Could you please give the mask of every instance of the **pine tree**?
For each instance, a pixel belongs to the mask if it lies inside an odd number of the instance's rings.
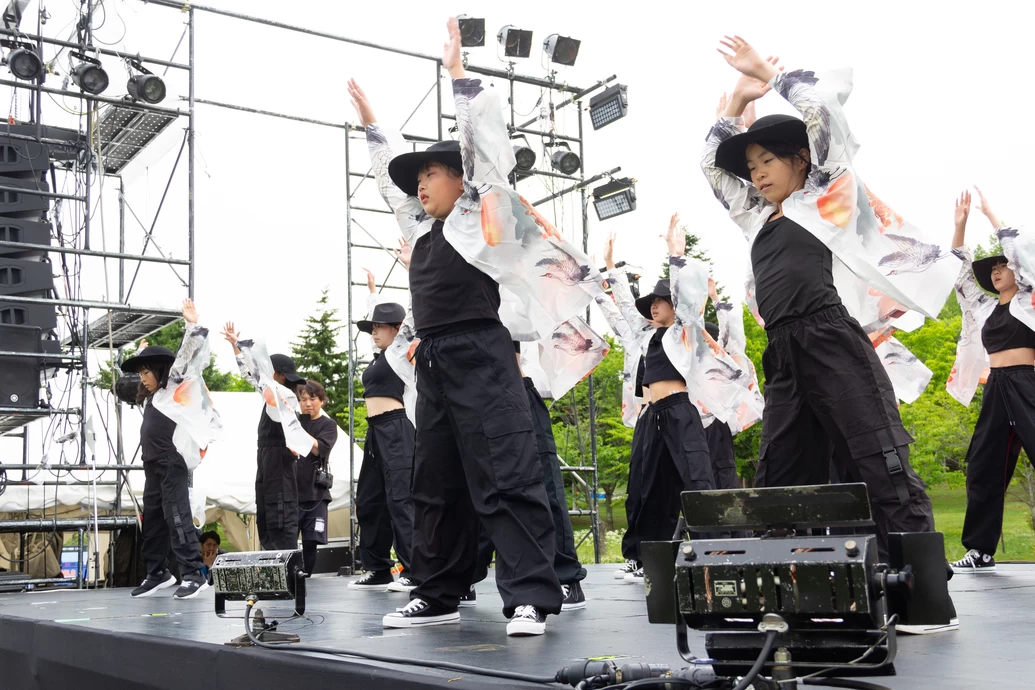
[[[693,259],[702,261],[712,268],[712,261],[699,246],[700,242],[700,238],[689,230],[688,226],[684,225],[680,228],[684,231],[686,238],[686,256]],[[706,322],[717,323],[717,317],[714,305],[709,299],[705,308],[704,319]],[[662,267],[662,279],[670,279],[670,267],[667,258]],[[722,286],[717,284],[716,288],[720,299],[727,299]],[[652,285],[647,289],[653,289]]]
[[[337,316],[339,310],[328,307],[328,291],[325,287],[317,304],[317,313],[306,318],[305,324],[298,341],[292,343],[292,352],[299,375],[318,381],[325,387],[329,400],[324,409],[331,418],[340,423],[347,422],[349,374],[348,353],[338,348],[337,339],[344,326]]]

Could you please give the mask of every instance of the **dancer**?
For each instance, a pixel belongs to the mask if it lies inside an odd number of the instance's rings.
[[[598,299],[598,305],[623,344],[625,355],[623,418],[627,425],[634,425],[626,506],[628,527],[621,546],[627,563],[615,572],[615,577],[630,582],[643,582],[643,571],[638,549],[647,529],[650,539],[671,539],[681,510],[679,488],[684,482],[670,478],[672,464],[688,477],[705,475],[695,463],[706,462],[709,488],[716,488],[710,455],[702,458],[701,452],[709,452],[706,426],[724,426],[730,415],[744,406],[743,398],[751,394],[745,373],[716,345],[717,326],[701,323],[707,366],[690,369],[678,358],[680,365],[674,365],[668,353],[686,349],[680,325],[671,332],[675,348],[665,345],[667,333],[677,320],[670,280],[659,280],[652,293],[634,300],[625,275],[615,269],[613,253],[615,237],[612,233],[605,246],[604,255],[615,304]],[[660,443],[657,413],[667,409],[682,398],[670,394],[683,392],[697,422],[689,422],[686,427],[666,425]],[[676,213],[671,217],[667,238],[674,274],[685,250],[685,236]],[[699,299],[700,309],[687,316],[686,322],[703,312],[704,301]],[[701,486],[684,478],[687,489]],[[684,467],[684,451],[689,451],[689,465]],[[638,408],[643,410],[636,418],[628,413]],[[702,436],[697,439],[696,426],[701,426]],[[711,410],[719,411],[720,419]]]
[[[1023,446],[1031,458],[1035,456],[1035,310],[1032,305],[1032,258],[1019,252],[1017,238],[1021,231],[1003,226],[979,190],[981,210],[991,223],[1002,243],[1004,253],[975,261],[965,243],[965,232],[971,206],[971,194],[965,191],[956,202],[953,250],[964,261],[956,291],[963,311],[963,328],[957,349],[957,362],[947,388],[962,404],[969,405],[981,371],[990,366],[979,416],[967,454],[967,507],[962,536],[966,554],[951,566],[956,573],[982,573],[996,571],[994,556],[1002,529],[1005,496]],[[986,293],[998,294],[997,300]]]
[[[327,543],[328,505],[331,500],[330,487],[326,480],[329,472],[330,455],[338,437],[338,425],[329,417],[321,413],[328,398],[324,387],[317,381],[309,380],[296,387],[301,414],[299,419],[302,427],[314,440],[311,453],[297,459],[297,473],[299,520],[302,544],[304,572],[310,577],[314,572],[318,545]]]
[[[847,244],[852,227],[882,239],[871,216],[860,216],[857,207],[841,208],[843,187],[857,185],[847,164],[853,144],[836,100],[823,100],[813,72],[780,72],[774,59],[764,60],[744,39],[726,37],[724,59],[742,74],[723,114],[708,134],[702,167],[716,194],[749,238],[758,309],[770,339],[763,358],[766,379],[765,414],[756,486],[781,486],[828,483],[831,474],[826,450],[830,441],[841,479],[867,483],[881,559],[886,561],[889,531],[921,532],[935,529],[931,504],[923,484],[907,462],[911,438],[901,425],[893,387],[866,333],[843,305],[834,278],[832,251],[823,243],[833,222],[846,229],[837,238]],[[749,104],[773,88],[799,110],[806,120],[775,114],[760,119],[741,134],[738,120]],[[916,306],[900,290],[860,256],[846,256],[848,245],[839,245],[843,250],[837,257],[878,284],[880,291]]]
[[[375,351],[373,361],[362,374],[368,426],[362,463],[356,491],[356,512],[360,530],[360,557],[367,574],[348,584],[349,589],[376,591],[411,591],[418,584],[411,576],[411,551],[414,511],[411,490],[415,444],[415,431],[404,406],[407,390],[413,388],[412,366],[404,360],[401,366],[410,370],[397,373],[388,352],[396,341],[403,341],[402,348],[405,353],[413,333],[407,324],[404,335],[400,335],[408,315],[399,303],[385,302],[372,305],[368,319],[358,322],[358,330],[371,335]],[[393,541],[397,557],[404,568],[396,581],[391,570],[394,564],[390,557]],[[372,297],[377,293],[373,275],[367,272]]]
[[[208,330],[198,324],[197,312],[193,302],[186,298],[181,312],[188,326],[178,353],[142,342],[140,351],[121,365],[123,372],[140,374],[141,382],[136,402],[144,407],[140,438],[145,480],[143,500],[142,554],[148,573],[142,584],[131,592],[132,597],[148,597],[175,584],[176,580],[166,567],[170,544],[177,560],[182,582],[173,597],[177,599],[192,599],[210,586],[202,571],[204,567],[196,528],[193,521],[189,495],[190,471],[200,463],[202,455],[219,426],[218,414],[213,409],[202,379],[202,372],[209,364]]]
[[[602,289],[589,260],[508,186],[507,176],[516,163],[497,96],[478,79],[467,79],[461,62],[459,27],[452,18],[442,63],[451,75],[460,141],[439,142],[422,152],[394,156],[389,140],[399,141],[378,125],[364,93],[353,80],[348,89],[366,132],[378,186],[398,219],[405,239],[413,245],[410,278],[412,312],[420,344],[415,354],[418,389],[414,489],[413,575],[419,583],[408,606],[383,618],[386,628],[458,623],[458,599],[468,591],[476,568],[479,523],[484,524],[498,548],[496,581],[502,597],[509,635],[544,634],[546,615],[559,613],[563,594],[553,570],[554,536],[548,501],[536,455],[531,415],[512,347],[512,339],[499,316],[501,287],[518,299],[522,318],[540,333],[547,333],[582,310]]]

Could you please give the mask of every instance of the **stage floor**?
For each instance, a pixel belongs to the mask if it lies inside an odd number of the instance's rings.
[[[382,687],[519,688],[544,687],[410,666],[393,666],[263,650],[226,648],[222,643],[244,632],[243,620],[216,618],[211,590],[192,601],[173,601],[170,589],[150,599],[132,600],[127,589],[91,591],[57,590],[0,595],[0,687],[16,690],[59,687],[92,688],[278,688],[367,688]],[[589,600],[586,609],[549,618],[546,636],[508,639],[498,594],[491,579],[477,585],[478,607],[461,610],[462,624],[417,630],[382,630],[381,615],[406,602],[404,594],[347,591],[345,578],[320,576],[308,581],[307,613],[312,622],[295,621],[282,629],[299,633],[303,643],[344,648],[401,658],[435,659],[538,675],[551,674],[574,659],[613,656],[636,662],[666,663],[677,669],[683,665],[675,649],[673,628],[647,623],[642,588],[612,578],[613,565],[590,566],[584,588]],[[961,622],[960,631],[920,637],[900,636],[896,676],[870,679],[893,689],[924,690],[985,687],[1030,688],[1035,629],[1030,623],[1035,607],[1035,565],[1000,565],[997,573],[955,577],[949,584]],[[290,607],[267,601],[260,604],[269,617],[287,617]],[[691,633],[692,650],[704,657],[703,634]],[[229,602],[229,615],[244,615],[241,603]]]

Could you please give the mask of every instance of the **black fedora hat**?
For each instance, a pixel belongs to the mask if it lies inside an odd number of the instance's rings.
[[[719,335],[719,329],[718,325],[709,321],[705,323],[705,329],[712,339],[718,341]]]
[[[298,375],[294,360],[289,356],[282,354],[272,354],[270,358],[274,371],[282,374],[289,383],[296,384],[305,382],[305,378]]]
[[[175,354],[170,350],[162,346],[153,345],[149,345],[132,357],[124,361],[121,365],[121,370],[125,373],[138,373],[142,367],[166,364],[171,365],[175,360]]]
[[[374,324],[401,324],[405,319],[406,311],[400,304],[387,302],[387,303],[376,304],[369,320],[362,320],[357,323],[358,330],[367,333],[372,333],[372,328]]]
[[[720,143],[716,151],[715,162],[716,166],[748,181],[751,177],[746,160],[746,150],[751,144],[763,142],[784,142],[794,145],[797,149],[810,148],[805,123],[797,117],[781,114],[776,114],[763,117],[755,121],[747,131],[732,137]]]
[[[464,171],[459,141],[447,140],[433,144],[423,151],[401,154],[392,159],[388,167],[389,174],[394,183],[409,196],[416,196],[418,188],[417,175],[419,170],[427,163],[433,161],[441,163],[460,172]]]
[[[992,271],[995,266],[1004,263],[1008,263],[1007,258],[1003,255],[996,255],[973,261],[972,268],[977,283],[985,290],[999,295],[999,291],[994,286],[991,276]]]
[[[649,294],[636,298],[635,305],[638,311],[648,320],[652,320],[651,305],[655,298],[664,298],[671,302],[671,295],[670,282],[667,278],[658,281],[653,291]]]

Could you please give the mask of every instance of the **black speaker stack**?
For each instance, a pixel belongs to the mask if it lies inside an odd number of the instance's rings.
[[[57,315],[55,305],[6,301],[2,297],[47,298],[54,294],[54,272],[46,251],[53,240],[48,216],[50,200],[46,195],[50,190],[47,180],[51,160],[47,146],[39,141],[15,138],[9,135],[35,136],[36,127],[28,125],[7,125],[0,128],[0,241],[34,246],[30,247],[0,246],[0,351],[34,354],[60,353],[60,342],[56,339]],[[43,358],[0,356],[0,408],[38,408]]]

